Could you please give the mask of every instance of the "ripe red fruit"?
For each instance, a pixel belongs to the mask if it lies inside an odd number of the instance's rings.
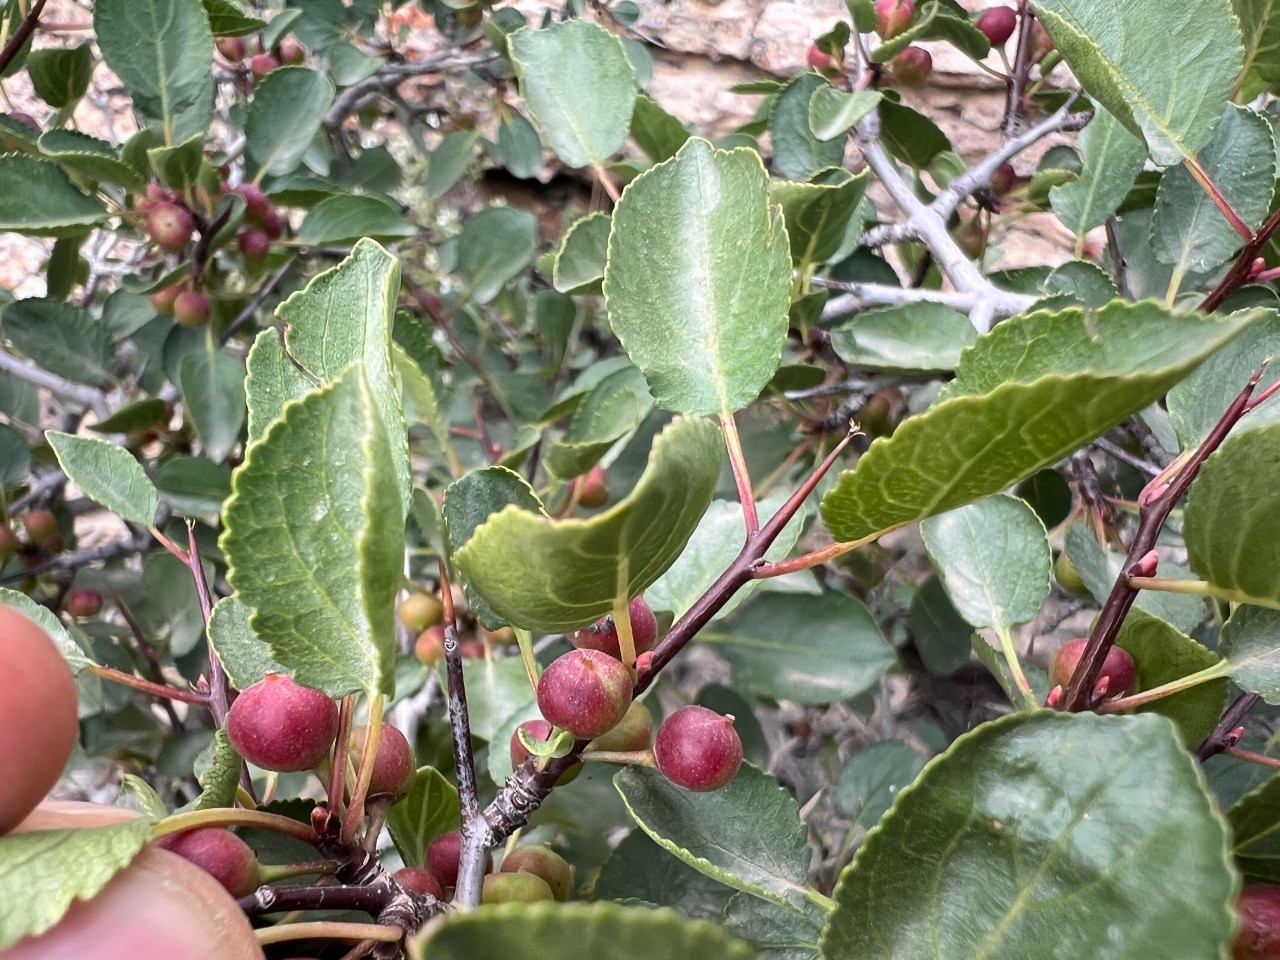
[[[419,894],[432,896],[438,900],[444,900],[443,888],[440,883],[432,873],[425,869],[412,867],[403,867],[393,873],[394,879],[407,889]]]
[[[1280,955],[1280,887],[1262,884],[1246,885],[1238,897],[1236,908],[1240,918],[1240,928],[1232,947],[1232,960],[1276,960]]]
[[[484,644],[480,641],[473,639],[459,641],[459,656],[464,659],[484,659],[486,655]]]
[[[251,848],[240,838],[226,829],[214,828],[200,828],[180,833],[167,835],[158,840],[158,845],[180,856],[209,873],[233,896],[242,897],[252,893],[260,884],[259,864]]]
[[[400,603],[398,610],[399,619],[411,632],[419,633],[442,622],[444,610],[442,602],[436,596],[423,592],[413,593]]]
[[[892,39],[907,29],[914,15],[914,5],[913,0],[876,0],[874,7],[877,24],[877,31],[884,40]]]
[[[245,204],[244,218],[246,223],[255,226],[263,226],[268,213],[272,208],[271,202],[265,192],[257,184],[250,182],[245,182],[235,189],[243,197]]]
[[[1003,162],[992,174],[990,180],[990,189],[998,196],[1003,196],[1009,193],[1015,185],[1017,180],[1017,174],[1011,164]]]
[[[253,75],[259,81],[266,77],[266,75],[278,68],[280,65],[276,58],[268,54],[256,54],[250,60],[250,68]]]
[[[550,664],[538,681],[537,700],[540,711],[548,721],[571,732],[575,737],[586,739],[598,737],[614,727],[622,719],[632,700],[632,679],[626,667],[617,659],[597,650],[572,650]]]
[[[159,290],[151,294],[150,301],[154,311],[160,316],[173,316],[177,298],[183,291],[183,286],[176,284]]]
[[[87,588],[79,588],[70,592],[65,600],[64,607],[67,613],[76,618],[85,618],[94,616],[101,611],[103,604],[103,597],[99,591]]]
[[[190,212],[177,204],[166,202],[157,203],[148,216],[147,225],[148,234],[157,245],[168,251],[180,251],[187,245],[195,228],[195,222]]]
[[[180,292],[174,301],[173,310],[174,319],[181,325],[192,328],[199,328],[208,322],[210,314],[210,306],[207,297],[203,294],[196,291],[188,290]]]
[[[390,797],[393,802],[406,796],[414,781],[416,766],[413,750],[402,732],[389,724],[383,723],[376,756],[368,790],[368,797]],[[349,739],[349,755],[354,765],[358,768],[368,730],[368,726],[360,725],[353,730]]]
[[[441,836],[432,841],[427,850],[426,861],[427,868],[439,881],[445,887],[455,886],[457,882],[461,842],[461,834],[455,831]],[[486,853],[485,872],[491,872],[493,864],[491,854]]]
[[[280,59],[282,63],[290,65],[302,65],[305,60],[305,48],[294,37],[290,36],[283,39],[279,45]]]
[[[585,475],[574,478],[573,485],[577,498],[577,502],[582,506],[593,509],[603,506],[608,500],[609,495],[607,483],[607,476],[603,467],[595,465]]]
[[[733,779],[743,759],[743,750],[740,738],[733,726],[733,717],[721,715],[705,707],[692,705],[680,708],[666,718],[660,727],[654,745],[654,757],[657,768],[670,780],[677,785],[693,791],[710,791],[720,788]]]
[[[261,263],[269,254],[271,241],[266,232],[260,229],[249,229],[240,233],[237,238],[237,245],[246,263]]]
[[[6,772],[0,779],[0,836],[22,822],[57,782],[78,738],[77,693],[71,670],[51,638],[39,626],[10,606],[0,604],[0,769]]]
[[[1125,695],[1136,683],[1137,669],[1132,656],[1119,646],[1112,646],[1105,659],[1099,678],[1101,689],[1096,692],[1100,699],[1109,699]],[[1088,638],[1076,638],[1063,643],[1055,656],[1050,673],[1050,685],[1067,687],[1088,643]]]
[[[990,7],[981,13],[974,24],[987,38],[993,47],[1003,46],[1008,40],[1016,28],[1017,20],[1017,14],[1013,8],[1005,6]]]
[[[424,664],[430,666],[435,664],[445,657],[445,631],[443,625],[435,625],[424,630],[415,641],[414,652],[418,660]]]
[[[598,650],[616,659],[622,659],[617,627],[611,615],[607,615],[588,626],[573,632],[568,638],[574,648]],[[652,610],[642,596],[638,596],[630,601],[628,608],[635,651],[637,655],[651,650],[657,641],[657,620]]]
[[[243,758],[264,769],[280,772],[309,770],[325,756],[336,735],[338,724],[338,707],[326,693],[296,684],[289,676],[268,673],[266,677],[243,692],[233,703],[227,717],[226,730],[232,744]]]
[[[34,543],[49,544],[59,533],[57,518],[50,510],[43,508],[36,508],[29,511],[23,518],[24,526],[29,537]]]
[[[528,903],[551,901],[555,899],[553,892],[547,883],[540,877],[534,874],[521,872],[492,874],[484,877],[481,903],[486,904],[509,903],[513,902]]]
[[[918,87],[925,83],[932,71],[932,58],[928,51],[918,46],[910,45],[890,61],[890,70],[899,84],[909,87]]]
[[[808,48],[806,56],[807,62],[810,67],[824,74],[839,69],[839,65],[834,58],[823,50],[815,43],[811,43]]]
[[[215,40],[215,46],[218,52],[227,60],[232,63],[238,63],[244,59],[247,52],[245,41],[240,37],[220,37]]]
[[[500,869],[500,873],[527,873],[541,878],[547,885],[556,900],[563,902],[568,900],[572,889],[573,870],[570,864],[562,857],[547,846],[539,845],[529,845],[516,848],[504,857]]]
[[[283,233],[284,224],[282,216],[275,207],[269,207],[264,217],[261,225],[262,229],[270,239],[274,240],[279,238]]]

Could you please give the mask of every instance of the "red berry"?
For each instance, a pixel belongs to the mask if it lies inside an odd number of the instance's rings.
[[[1280,956],[1280,887],[1271,885],[1256,884],[1245,886],[1239,896],[1236,907],[1240,917],[1240,929],[1233,944],[1232,953],[1233,960],[1277,960]]]
[[[338,708],[332,698],[320,691],[298,685],[288,676],[269,673],[263,680],[249,687],[233,703],[227,717],[226,730],[232,744],[244,759],[266,770],[289,772],[310,769],[325,756],[336,735],[338,724]]]
[[[199,828],[193,830],[164,836],[158,841],[158,845],[197,865],[211,875],[234,897],[243,897],[253,892],[260,884],[259,864],[251,848],[239,837],[225,829],[215,828]]]
[[[266,232],[260,229],[250,229],[242,232],[238,235],[237,244],[242,255],[247,263],[261,263],[269,254],[271,242]]]
[[[290,36],[283,39],[279,45],[280,62],[291,65],[302,65],[305,60],[305,48],[294,37]]]
[[[608,615],[588,626],[573,632],[568,638],[574,648],[598,650],[616,659],[622,659],[617,628],[612,615]],[[651,650],[657,641],[657,620],[652,610],[641,595],[630,601],[628,608],[635,651],[637,655]]]
[[[29,511],[23,519],[25,529],[29,537],[33,542],[46,545],[52,542],[59,532],[57,517],[50,510],[43,508],[36,508]]]
[[[30,129],[34,133],[39,134],[42,132],[39,122],[32,116],[24,112],[16,111],[9,114],[10,118],[22,124]]]
[[[279,238],[283,233],[284,222],[282,216],[276,208],[270,207],[264,217],[261,225],[262,229],[270,239],[274,240]]]
[[[262,226],[272,206],[267,195],[256,183],[246,182],[236,188],[238,193],[243,197],[245,204],[244,218],[246,223],[255,226]]]
[[[1015,185],[1017,180],[1017,174],[1011,164],[1003,162],[992,174],[990,180],[990,189],[998,196],[1007,195]]]
[[[410,632],[420,633],[442,622],[444,610],[443,604],[436,596],[423,592],[417,592],[411,594],[399,604],[398,615],[400,620]]]
[[[1016,28],[1017,20],[1017,14],[1013,8],[1004,6],[990,7],[979,15],[975,23],[976,27],[985,35],[993,47],[1003,46],[1008,40]]]
[[[244,59],[247,52],[246,45],[242,37],[220,37],[215,40],[215,46],[218,52],[228,61],[232,63],[238,63]]]
[[[516,848],[504,857],[500,869],[501,873],[528,873],[541,878],[550,889],[555,899],[562,902],[568,900],[572,889],[573,870],[570,864],[562,857],[545,845],[529,845]]]
[[[190,240],[195,227],[195,222],[190,212],[177,204],[165,201],[156,204],[148,216],[147,225],[148,234],[154,242],[165,250],[174,251],[182,250]]]
[[[481,903],[486,904],[509,903],[531,903],[555,900],[554,894],[548,884],[540,877],[531,873],[521,872],[492,874],[484,877]]]
[[[443,626],[438,624],[424,630],[415,641],[414,652],[419,661],[428,666],[434,665],[445,657],[445,631]]]
[[[426,869],[411,867],[403,867],[393,873],[393,877],[402,886],[411,891],[419,894],[432,896],[438,900],[444,900],[444,895],[442,886],[435,876]]]
[[[607,483],[607,476],[603,467],[595,465],[584,476],[573,478],[573,488],[579,504],[585,507],[593,509],[603,506],[608,500],[609,495]]]
[[[459,641],[459,656],[464,659],[484,659],[486,655],[484,644],[480,641],[473,639]]]
[[[675,784],[693,791],[711,791],[724,786],[736,775],[743,758],[743,748],[739,737],[733,726],[733,717],[721,715],[705,707],[693,705],[680,708],[666,718],[660,727],[654,745],[654,760],[660,772]]]
[[[876,0],[874,7],[877,24],[877,31],[884,40],[892,39],[907,29],[914,15],[914,5],[913,0]]]
[[[1055,49],[1055,44],[1039,20],[1034,20],[1032,26],[1031,52],[1033,61],[1038,61],[1042,59]]]
[[[153,309],[159,316],[170,316],[174,315],[176,301],[184,288],[179,283],[159,290],[151,294],[150,299]]]
[[[596,650],[573,650],[559,658],[547,667],[538,681],[537,700],[540,711],[548,721],[582,739],[592,739],[609,731],[622,719],[632,700],[632,679],[626,667],[615,658]]]
[[[190,290],[179,292],[173,304],[173,316],[178,323],[186,327],[197,328],[206,324],[210,316],[210,307],[208,299],[204,294]]]
[[[250,68],[253,75],[259,81],[266,77],[266,75],[278,68],[280,65],[276,58],[268,54],[256,54],[250,60]]]
[[[810,67],[824,74],[838,69],[839,65],[834,58],[823,50],[815,43],[811,43],[808,48],[806,56],[807,62]]]
[[[1108,652],[1099,675],[1099,683],[1104,684],[1097,694],[1103,700],[1125,695],[1133,686],[1137,678],[1137,668],[1132,656],[1119,646],[1112,646]],[[1050,673],[1050,685],[1067,688],[1088,643],[1088,638],[1076,638],[1063,643],[1055,656]]]
[[[70,592],[65,600],[64,607],[67,613],[76,618],[85,618],[94,616],[101,611],[103,604],[103,596],[96,590],[85,588],[79,588]]]
[[[446,887],[456,886],[458,876],[461,840],[461,834],[455,831],[441,836],[432,841],[427,850],[426,861],[427,869]],[[493,864],[491,854],[486,853],[485,872],[491,872]]]
[[[899,84],[909,87],[917,87],[924,84],[932,71],[932,58],[928,51],[918,46],[910,45],[890,61],[890,70]]]
[[[383,724],[368,790],[369,797],[390,796],[393,803],[407,795],[414,781],[416,766],[413,750],[402,732],[389,724]],[[369,727],[362,725],[353,730],[349,739],[349,755],[354,765],[358,768]]]

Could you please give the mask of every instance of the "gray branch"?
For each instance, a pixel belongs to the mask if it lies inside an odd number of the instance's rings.
[[[943,304],[967,315],[989,303],[989,295],[983,291],[977,293],[907,288],[871,283],[855,283],[812,277],[812,286],[841,291],[842,295],[831,299],[823,309],[822,318],[828,320],[841,318],[859,310],[888,306],[927,302]],[[995,311],[1001,317],[1023,312],[1036,301],[1032,296],[1000,291],[1002,311]]]
[[[20,360],[0,349],[0,371],[36,386],[46,388],[59,397],[71,400],[93,411],[100,420],[105,420],[108,415],[104,397],[100,390],[74,383],[47,371],[33,363]]]

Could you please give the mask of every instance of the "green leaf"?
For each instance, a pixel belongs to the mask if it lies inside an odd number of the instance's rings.
[[[644,93],[637,94],[630,126],[630,137],[653,162],[659,163],[672,158],[689,138],[690,133],[681,122]]]
[[[126,449],[108,441],[49,430],[44,434],[68,478],[79,487],[85,495],[125,520],[144,526],[153,525],[158,507],[158,493],[142,467]]]
[[[818,941],[826,919],[825,911],[812,903],[805,913],[762,901],[745,893],[737,893],[725,908],[723,924],[733,935],[748,941],[757,951],[757,956],[766,960],[818,960]]]
[[[1244,311],[1211,320],[1169,312],[1153,301],[1134,304],[1117,301],[1096,312],[1079,308],[1022,315],[1000,324],[965,352],[955,378],[932,408],[903,422],[891,438],[875,440],[854,471],[844,471],[822,502],[823,521],[840,541],[854,540],[958,506],[998,491],[1054,462],[1157,399],[1206,357],[1265,314],[1261,311]]]
[[[193,188],[200,178],[205,161],[204,154],[204,136],[196,133],[175,146],[165,146],[148,149],[146,153],[149,167],[160,183],[174,190],[184,192]]]
[[[1053,210],[1066,227],[1078,236],[1104,223],[1118,208],[1131,188],[1146,159],[1145,144],[1131,133],[1103,107],[1097,107],[1094,117],[1079,136],[1076,146],[1082,157],[1082,168],[1077,179],[1070,183],[1051,187],[1049,195]]]
[[[262,439],[250,447],[234,478],[220,544],[228,562],[228,579],[241,601],[252,609],[252,629],[271,646],[272,657],[288,667],[296,681],[338,697],[356,691],[391,694],[394,681],[394,604],[403,558],[403,528],[394,473],[386,468],[392,452],[363,366],[357,363],[332,383],[291,403]]]
[[[130,91],[134,108],[162,133],[164,144],[171,145],[208,131],[213,107],[213,39],[208,16],[199,0],[98,0],[93,8],[94,30],[105,62]]]
[[[0,230],[35,236],[71,236],[85,233],[105,217],[106,209],[101,200],[82,193],[59,167],[47,161],[13,154],[0,157]]]
[[[1124,554],[1102,547],[1086,523],[1074,523],[1068,529],[1065,541],[1066,553],[1094,600],[1100,605],[1106,601],[1125,564]],[[1205,602],[1201,597],[1156,591],[1141,591],[1135,602],[1136,606],[1169,623],[1182,632],[1191,631],[1204,620]],[[1191,577],[1190,572],[1165,560],[1160,566],[1161,576],[1187,579]]]
[[[101,385],[110,379],[113,348],[110,337],[103,324],[93,319],[89,313],[69,303],[43,298],[32,298],[8,303],[0,313],[4,334],[19,350],[46,370],[72,381],[91,386]]]
[[[467,659],[463,664],[473,736],[495,742],[498,753],[509,754],[506,745],[515,727],[514,718],[527,719],[537,707],[533,706],[535,697],[522,661],[519,657],[507,657],[499,660],[485,658]],[[508,757],[504,765],[507,774],[511,770]],[[500,740],[498,734],[505,731],[506,737]]]
[[[125,774],[121,779],[121,789],[116,802],[118,806],[135,807],[146,815],[158,820],[168,816],[170,811],[151,785],[141,778],[133,774]],[[134,798],[132,803],[125,803],[130,797]]]
[[[1030,622],[1039,612],[1051,589],[1050,575],[1053,560],[1044,525],[1028,505],[1014,496],[994,495],[922,521],[920,531],[926,549],[956,609],[974,627],[1004,631],[1017,624]]]
[[[1160,180],[1152,222],[1152,237],[1156,258],[1179,269],[1202,271],[1222,265],[1245,243],[1185,165],[1167,170]],[[1256,227],[1268,213],[1275,181],[1276,147],[1269,124],[1256,112],[1230,103],[1214,128],[1213,138],[1196,156],[1204,171],[1250,228]]]
[[[72,107],[85,94],[91,77],[94,61],[91,45],[87,42],[71,48],[48,48],[32,51],[26,59],[27,71],[37,96],[56,109]]]
[[[676,419],[654,441],[646,469],[629,495],[614,506],[588,519],[549,520],[543,515],[510,505],[489,518],[455,554],[455,562],[495,612],[515,626],[551,632],[575,629],[609,612],[617,595],[635,596],[647,588],[677,559],[710,503],[719,475],[722,454],[718,429],[707,420]]]
[[[1191,569],[1216,586],[1239,592],[1244,597],[1273,606],[1280,602],[1280,511],[1277,507],[1276,463],[1280,461],[1280,425],[1274,423],[1232,435],[1207,459],[1189,493],[1184,516],[1184,533]]]
[[[393,841],[405,864],[412,865],[424,864],[427,846],[437,837],[458,828],[459,820],[458,792],[451,782],[433,767],[425,766],[418,769],[409,791],[405,797],[388,808],[386,822]]]
[[[975,343],[977,334],[966,316],[942,304],[924,302],[861,311],[849,320],[831,330],[832,348],[850,366],[873,370],[896,371],[951,371],[958,366],[963,351]]]
[[[613,851],[601,869],[594,888],[595,899],[647,903],[655,906],[674,908],[692,919],[720,922],[726,904],[735,895],[732,889],[695,870],[654,842],[641,830],[632,830]]]
[[[941,129],[928,117],[894,100],[886,98],[881,100],[879,107],[884,145],[892,156],[918,170],[926,169],[939,154],[951,150],[951,143]]]
[[[242,762],[240,757],[232,745],[224,726],[215,730],[212,741],[196,762],[194,771],[202,791],[191,809],[200,810],[231,807],[235,802]]]
[[[571,19],[539,29],[523,28],[510,36],[511,57],[525,104],[541,130],[543,138],[561,160],[571,167],[600,166],[625,143],[637,93],[635,74],[618,36],[587,20]]]
[[[1137,678],[1133,693],[1143,692],[1211,667],[1220,661],[1215,654],[1162,620],[1140,609],[1130,611],[1117,637],[1117,644],[1132,655],[1137,665]],[[1176,723],[1184,743],[1191,749],[1208,735],[1219,719],[1227,693],[1226,677],[1206,682],[1138,708],[1138,712],[1161,714]]]
[[[1226,813],[1234,839],[1234,859],[1246,883],[1280,883],[1280,832],[1276,829],[1280,820],[1280,778],[1273,773],[1266,781],[1236,802]]]
[[[321,126],[335,93],[334,86],[324,75],[301,66],[286,66],[271,71],[257,84],[245,118],[246,155],[263,171],[269,174],[284,174],[292,172],[299,164]]]
[[[276,315],[286,322],[285,345],[289,359],[280,361],[296,366],[318,383],[332,383],[354,362],[361,363],[381,421],[390,458],[378,465],[391,471],[400,492],[401,520],[407,510],[410,486],[407,439],[392,348],[392,332],[400,282],[400,262],[377,243],[368,239],[359,241],[345,261],[318,276],[276,308]],[[288,391],[291,374],[285,374],[284,390]]]
[[[282,338],[278,330],[269,327],[259,333],[250,349],[246,363],[247,371],[245,383],[246,403],[248,415],[248,439],[250,443],[258,439],[279,416],[287,402],[302,396],[316,385],[286,357]]]
[[[203,457],[174,456],[156,469],[153,479],[163,501],[167,503],[180,515],[213,522],[221,512],[222,504],[231,492],[231,468],[225,464],[216,464]]]
[[[266,26],[265,22],[255,17],[247,16],[238,0],[202,0],[209,19],[212,32],[216,37],[246,36],[260,31]]]
[[[605,377],[593,387],[574,412],[563,439],[551,445],[547,450],[545,464],[549,474],[563,478],[578,476],[586,472],[620,439],[638,428],[652,411],[654,405],[642,375],[635,367],[628,365]]]
[[[1227,830],[1214,809],[1197,765],[1163,718],[1041,712],[1003,717],[961,737],[908,788],[862,846],[834,892],[836,904],[821,945],[824,958],[894,956],[894,960],[1057,957],[1124,958],[1140,957],[1219,958],[1233,933],[1236,880],[1229,862]],[[1154,785],[1159,784],[1159,803],[1152,803]]]
[[[949,676],[969,662],[972,650],[971,639],[974,629],[956,610],[938,577],[931,577],[920,586],[912,598],[908,622],[911,639],[926,669],[940,676]]]
[[[145,173],[119,157],[118,151],[109,143],[73,130],[53,129],[41,134],[38,143],[41,153],[81,181],[114,183],[136,191],[144,190],[147,180]],[[149,316],[155,315],[148,305]]]
[[[428,197],[433,200],[439,199],[460,179],[469,163],[480,135],[473,131],[460,130],[446,135],[436,149],[430,153],[425,186]]]
[[[1031,693],[1029,697],[1021,691],[1010,670],[1008,661],[1001,650],[991,644],[980,633],[973,633],[970,639],[971,649],[977,658],[997,682],[1012,705],[1025,705],[1029,700],[1041,704],[1049,693],[1048,673],[1029,663],[1022,663],[1024,675],[1031,689]]]
[[[91,899],[105,887],[114,875],[129,864],[150,838],[152,821],[146,816],[93,828],[41,830],[0,838],[0,859],[7,867],[0,875],[0,900],[6,907],[0,914],[0,951],[6,951],[25,937],[37,935],[55,926],[74,901]]]
[[[1238,82],[1248,91],[1243,100],[1251,100],[1259,91],[1255,79],[1262,84],[1274,86],[1280,79],[1280,67],[1276,56],[1280,51],[1280,7],[1272,0],[1233,0],[1232,6],[1240,22],[1245,46],[1244,67]]]
[[[865,747],[852,755],[841,770],[837,779],[834,799],[837,809],[852,821],[852,828],[871,829],[892,805],[898,793],[913,782],[925,765],[918,751],[901,741],[882,741]]]
[[[415,228],[406,222],[398,209],[385,200],[374,196],[339,194],[321,201],[308,212],[299,228],[297,238],[300,243],[317,246],[324,245],[343,245],[364,238],[387,241],[415,236]]]
[[[1033,9],[1085,91],[1133,133],[1145,140],[1150,157],[1160,166],[1170,166],[1192,156],[1207,144],[1242,65],[1240,33],[1228,0],[1171,0],[1161,5],[1159,17],[1151,17],[1149,8],[1122,0],[1033,0]]]
[[[799,908],[806,900],[810,851],[796,801],[774,778],[745,762],[734,779],[720,790],[697,793],[675,786],[654,768],[635,766],[620,771],[613,782],[632,816],[644,832],[673,855],[700,872],[738,890],[785,907]],[[749,831],[741,827],[746,823],[753,825]]]
[[[807,271],[812,265],[824,263],[833,257],[841,247],[850,223],[864,196],[869,176],[865,171],[856,177],[850,177],[842,171],[843,182],[815,183],[770,182],[769,189],[770,199],[781,207],[788,236],[792,261],[798,270]]]
[[[535,128],[523,115],[516,113],[504,117],[499,127],[496,146],[490,148],[497,160],[516,178],[527,179],[535,177],[542,164],[543,153],[541,141]]]
[[[768,202],[767,179],[758,154],[745,148],[717,152],[704,140],[692,138],[668,161],[642,174],[626,188],[614,211],[604,289],[611,326],[633,362],[643,371],[656,401],[663,407],[685,414],[729,414],[753,402],[777,369],[786,334],[791,282],[789,249],[781,211]]]
[[[179,384],[185,409],[192,420],[206,457],[216,463],[222,463],[236,443],[245,420],[244,365],[231,354],[217,348],[216,341],[206,339],[206,349],[186,353],[179,365]]]
[[[242,691],[264,678],[267,673],[288,673],[288,668],[276,661],[271,655],[269,646],[255,633],[250,622],[252,611],[235,596],[221,598],[212,609],[207,627],[208,641],[234,689]]]
[[[896,659],[868,609],[859,600],[842,593],[827,591],[817,596],[767,593],[758,596],[721,632],[702,631],[698,638],[729,663],[736,687],[762,697],[806,704],[824,704],[850,699],[874,687]]]
[[[0,424],[0,489],[19,485],[26,480],[30,469],[31,459],[27,441],[23,434],[6,424]]]
[[[487,303],[496,297],[506,284],[523,270],[531,260],[536,247],[536,220],[532,214],[507,207],[492,207],[478,213],[467,222],[457,243],[457,271],[465,280],[472,300],[479,303]]]
[[[874,110],[882,98],[878,91],[865,90],[849,93],[838,89],[828,83],[815,89],[809,101],[809,124],[813,136],[822,142],[844,137],[850,129]]]
[[[1232,679],[1244,690],[1258,694],[1270,704],[1280,704],[1280,612],[1245,604],[1237,607],[1222,629],[1220,637],[1220,648],[1223,655],[1229,662]]]
[[[554,288],[562,293],[599,294],[604,276],[611,219],[607,213],[597,212],[577,220],[566,232],[556,253],[552,275]]]
[[[845,143],[844,139],[824,139],[817,136],[810,124],[810,99],[821,89],[830,87],[829,82],[816,73],[808,72],[796,77],[784,86],[774,101],[768,127],[773,145],[772,165],[779,174],[789,180],[804,181],[822,168],[843,165]]]
[[[673,612],[677,619],[683,615],[738,555],[746,541],[746,530],[741,503],[718,500],[712,503],[699,522],[685,549],[676,561],[646,592],[646,599],[654,609]],[[787,524],[764,556],[768,561],[775,562],[786,558],[803,532],[808,512],[802,507]],[[760,580],[753,580],[737,590],[713,616],[713,620],[726,617],[765,583]],[[766,523],[785,502],[790,493],[782,492],[757,503],[757,515]]]
[[[1202,442],[1252,375],[1261,368],[1266,358],[1280,356],[1280,315],[1272,311],[1259,323],[1249,328],[1233,341],[1213,354],[1188,377],[1168,392],[1167,401],[1170,421],[1184,449],[1194,448]],[[1245,424],[1249,428],[1280,421],[1280,402],[1273,399],[1264,403],[1248,415]],[[1264,370],[1258,386],[1259,392],[1280,378],[1280,367],[1274,364]]]
[[[443,924],[426,929],[421,953],[413,955],[420,960],[474,960],[478,957],[555,957],[559,960],[632,960],[642,954],[646,960],[751,960],[755,953],[745,944],[730,938],[723,930],[709,923],[687,920],[674,910],[630,909],[611,903],[511,903],[481,907],[468,913],[452,913]]]
[[[509,504],[537,514],[543,514],[543,505],[527,482],[520,475],[505,467],[495,466],[468,473],[445,489],[442,511],[450,553],[454,554],[469,542],[478,527]],[[463,577],[463,587],[470,605],[478,620],[488,629],[496,630],[507,623],[494,612],[485,599],[472,588],[469,578]]]

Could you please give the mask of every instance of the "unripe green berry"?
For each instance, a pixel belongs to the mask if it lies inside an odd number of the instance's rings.
[[[550,889],[555,899],[562,902],[568,900],[572,890],[573,872],[571,865],[562,857],[547,846],[539,845],[529,845],[515,848],[503,859],[500,869],[501,873],[511,873],[522,872],[534,875],[542,879]]]
[[[500,873],[484,876],[481,903],[486,904],[511,903],[515,902],[530,903],[555,900],[554,895],[550,887],[542,878],[531,873]]]
[[[407,629],[414,633],[419,633],[442,622],[444,611],[443,603],[436,596],[423,592],[415,592],[402,601],[398,608],[398,616]]]
[[[194,328],[202,327],[208,322],[210,315],[210,305],[207,297],[202,293],[191,290],[184,290],[176,297],[173,307],[173,315],[176,322],[185,327]]]

